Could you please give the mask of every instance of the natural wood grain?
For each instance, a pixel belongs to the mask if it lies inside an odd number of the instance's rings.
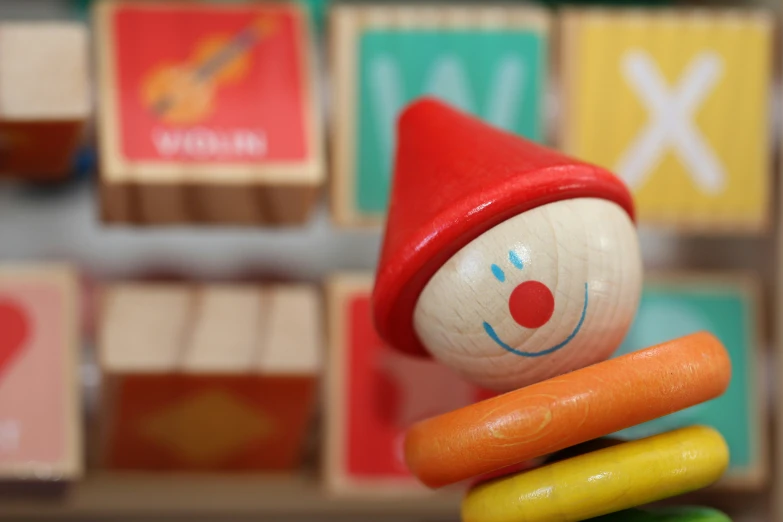
[[[304,437],[313,407],[322,346],[319,317],[320,305],[315,289],[306,285],[218,285],[126,283],[106,289],[98,348],[105,388],[101,407],[99,460],[107,467],[126,469],[234,470],[291,469],[301,460]]]
[[[229,287],[213,286],[199,292],[193,297],[198,303],[189,340],[190,348],[181,360],[182,368],[190,372],[241,372],[250,367],[259,343],[258,333],[260,320],[266,315],[265,304],[260,289],[252,287]]]
[[[177,367],[182,345],[185,339],[192,303],[192,294],[186,286],[174,284],[157,284],[139,285],[131,283],[108,286],[102,294],[102,306],[98,342],[100,363],[105,372],[142,373],[173,372]]]
[[[288,285],[269,287],[269,309],[264,346],[256,362],[258,368],[262,373],[274,375],[313,375],[319,373],[321,366],[323,337],[320,298],[316,289],[307,285]]]

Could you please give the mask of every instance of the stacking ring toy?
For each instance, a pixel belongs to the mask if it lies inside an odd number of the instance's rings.
[[[680,410],[719,396],[728,386],[731,371],[729,357],[719,340],[707,333],[697,333],[575,371],[418,423],[409,430],[405,444],[406,461],[410,470],[425,484],[431,487],[441,487],[552,453]]]
[[[482,484],[468,493],[462,504],[462,522],[575,522],[661,500],[705,487],[718,480],[728,464],[728,448],[722,436],[711,428],[697,426],[677,430],[604,449]]]

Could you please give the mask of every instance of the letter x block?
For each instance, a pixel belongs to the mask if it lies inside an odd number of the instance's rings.
[[[641,223],[705,232],[758,232],[769,224],[770,165],[769,100],[772,65],[772,17],[761,11],[724,9],[718,10],[578,9],[566,12],[563,19],[562,71],[561,146],[566,152],[607,167],[622,177],[633,190]]]
[[[95,11],[100,91],[99,121],[100,139],[101,212],[104,222],[158,225],[193,224],[247,225],[302,223],[308,218],[324,178],[320,114],[315,78],[309,16],[294,3],[260,4],[97,2]]]
[[[109,287],[103,296],[98,352],[104,380],[99,461],[106,467],[121,469],[210,471],[292,469],[302,461],[303,445],[314,404],[321,343],[319,299],[315,290],[308,286],[289,285],[268,287],[223,285],[193,286],[182,284],[125,284]]]

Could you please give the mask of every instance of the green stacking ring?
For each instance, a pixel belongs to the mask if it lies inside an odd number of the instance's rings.
[[[591,519],[592,522],[731,522],[731,519],[726,515],[716,510],[698,507],[676,507],[670,508],[652,510],[631,509]]]

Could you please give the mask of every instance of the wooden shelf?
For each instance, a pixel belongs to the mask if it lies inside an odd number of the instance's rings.
[[[11,495],[0,498],[0,518],[61,518],[127,516],[234,516],[251,515],[255,517],[280,515],[299,516],[365,516],[369,515],[458,517],[460,495],[453,492],[401,497],[397,496],[352,498],[334,496],[323,490],[316,476],[266,475],[242,475],[204,476],[180,474],[125,474],[96,472],[73,484],[60,494],[44,496]]]
[[[258,519],[265,517],[310,517],[314,519],[339,518],[386,520],[390,517],[425,519],[459,520],[460,493],[455,492],[401,496],[391,494],[387,496],[337,497],[326,492],[315,475],[224,475],[158,474],[94,472],[57,495],[15,495],[0,496],[0,519],[102,519],[117,517],[132,517],[136,519],[147,517],[213,517],[218,520],[230,516]],[[746,517],[737,520],[766,521],[767,497],[762,493],[739,493],[732,495],[716,495],[715,491],[709,490],[671,500],[667,503],[715,506],[733,515]]]

